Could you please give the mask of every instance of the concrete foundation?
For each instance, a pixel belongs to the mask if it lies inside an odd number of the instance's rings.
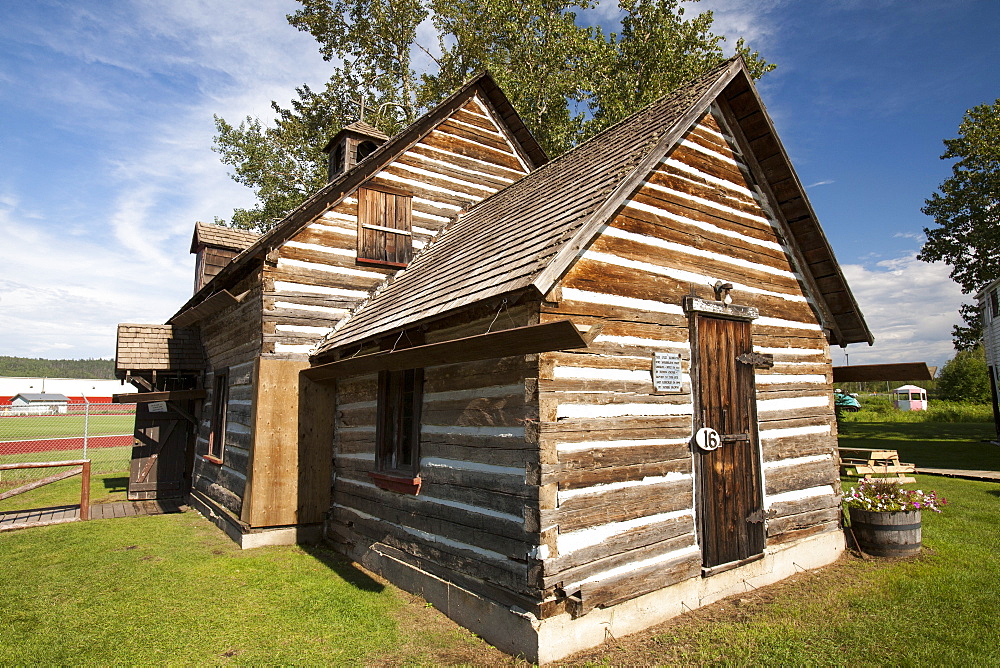
[[[196,491],[188,495],[187,504],[221,529],[242,549],[249,549],[267,546],[318,543],[322,538],[322,525],[318,524],[288,527],[251,528],[240,522],[209,498]]]
[[[565,613],[541,620],[527,612],[501,605],[398,559],[392,548],[381,549],[377,544],[361,555],[351,555],[364,566],[404,589],[420,595],[451,618],[503,651],[535,663],[544,664],[601,644],[609,637],[619,638],[665,621],[686,611],[706,605],[731,595],[743,593],[779,581],[796,573],[821,567],[835,561],[845,549],[844,534],[838,529],[767,549],[763,558],[709,577],[696,577],[605,609],[598,608],[576,619]]]

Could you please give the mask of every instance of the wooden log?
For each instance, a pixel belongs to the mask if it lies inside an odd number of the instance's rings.
[[[340,484],[338,480],[334,493],[334,503],[355,509],[384,521],[495,552],[509,558],[525,559],[537,535],[525,531],[520,523],[499,520],[494,516],[427,501],[416,497],[369,489],[356,485]]]
[[[692,491],[690,478],[661,484],[611,491],[606,493],[582,496],[567,500],[554,510],[541,510],[541,526],[557,525],[564,532],[645,517],[656,514],[692,508]]]
[[[680,462],[691,461],[690,446],[686,440],[681,443],[662,445],[635,445],[601,446],[599,441],[592,446],[585,449],[558,450],[558,464],[544,469],[546,474],[555,476],[575,474],[601,468],[615,468],[649,464],[666,463],[682,467]],[[691,435],[689,429],[680,438],[686,438]]]
[[[561,419],[556,422],[540,422],[539,427],[540,434],[572,434],[572,436],[560,437],[562,442],[570,442],[581,440],[581,436],[596,432],[607,434],[618,433],[624,438],[648,438],[653,436],[640,436],[639,433],[661,433],[665,430],[686,429],[690,432],[692,421],[692,415],[667,415],[663,416],[624,416],[604,418],[573,418]]]
[[[823,524],[819,524],[796,530],[791,530],[768,537],[767,542],[768,546],[773,546],[785,544],[823,533],[840,530],[840,520],[829,522]]]
[[[506,447],[512,439],[500,439],[480,436],[474,437],[459,435],[434,434],[433,436],[422,434],[420,446],[422,457],[437,457],[505,467],[522,468],[538,460],[537,447],[526,446],[518,448]],[[370,440],[374,445],[374,432]]]
[[[166,401],[182,401],[198,399],[204,399],[207,392],[203,389],[194,389],[192,390],[180,390],[153,392],[132,393],[112,394],[112,403],[144,403]]]
[[[50,483],[74,476],[82,472],[84,467],[80,466],[68,471],[57,473],[1,493],[0,494],[0,501],[38,488]]]
[[[541,618],[551,606],[540,602],[540,596],[535,592],[528,594],[522,594],[486,581],[472,574],[461,573],[430,560],[423,559],[358,532],[342,528],[343,535],[346,541],[352,545],[351,555],[364,566],[381,574],[378,562],[367,557],[373,554],[384,555],[394,560],[427,572],[446,582],[450,582],[498,603],[530,612]]]
[[[836,521],[841,517],[840,506],[820,509],[773,519],[768,522],[767,534],[769,538],[786,533],[795,532]]]
[[[790,491],[805,489],[833,483],[839,480],[837,469],[832,459],[765,470],[765,485],[766,493],[771,496]]]
[[[425,345],[389,352],[371,354],[316,366],[302,372],[307,378],[319,382],[343,376],[357,375],[375,370],[389,370],[431,366],[438,364],[487,359],[560,349],[585,347],[586,343],[569,319],[557,322],[511,329],[441,343]]]
[[[575,617],[585,614],[596,607],[610,607],[618,603],[652,592],[700,575],[701,554],[693,554],[667,564],[658,564],[635,571],[615,579],[590,583],[582,586],[578,596],[570,599],[572,604],[577,597],[581,602],[570,607],[571,614]]]
[[[635,546],[626,551],[602,555],[594,560],[543,579],[543,586],[555,585],[561,587],[589,578],[614,569],[627,567],[631,564],[654,559],[678,550],[696,545],[694,533],[690,532],[640,546]]]
[[[81,475],[81,496],[79,516],[81,521],[85,521],[89,519],[90,509],[90,493],[91,471],[91,463],[88,459],[82,466]]]
[[[664,476],[670,473],[692,473],[692,464],[690,455],[680,459],[632,464],[620,466],[603,466],[591,468],[576,468],[543,475],[541,480],[543,485],[557,483],[560,490],[578,489],[617,482],[638,481],[647,477]]]
[[[543,560],[544,583],[572,582],[584,579],[594,573],[610,569],[609,562],[598,565],[601,559],[617,555],[628,555],[631,562],[641,560],[631,551],[656,544],[662,544],[679,537],[690,536],[690,543],[694,541],[694,520],[691,515],[687,515],[630,530],[610,536],[597,545],[593,545]]]
[[[769,462],[821,454],[831,453],[835,447],[836,437],[831,430],[830,433],[768,439],[761,435],[761,442],[764,461]]]
[[[527,582],[527,567],[525,563],[520,563],[509,560],[503,562],[488,560],[470,550],[464,550],[452,544],[430,542],[394,526],[381,522],[375,522],[354,515],[350,520],[352,529],[381,544],[385,544],[425,561],[433,562],[453,571],[478,577],[486,581],[513,591],[525,591]],[[344,520],[350,515],[345,512]]]

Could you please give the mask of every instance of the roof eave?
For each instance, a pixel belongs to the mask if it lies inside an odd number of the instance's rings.
[[[245,266],[255,260],[262,262],[270,250],[283,243],[325,210],[338,204],[347,196],[374,176],[468,100],[476,90],[482,92],[513,133],[515,148],[527,159],[532,170],[549,160],[547,156],[488,72],[482,72],[474,77],[433,109],[380,146],[375,151],[338,178],[322,187],[302,203],[273,228],[259,237],[254,243],[239,254],[180,308],[167,322],[211,295],[219,289],[227,287],[244,274]]]
[[[541,295],[548,294],[572,265],[578,255],[603,225],[615,215],[671,146],[677,143],[682,136],[737,74],[745,68],[742,59],[736,58],[718,75],[716,80],[669,129],[636,166],[619,184],[600,207],[580,226],[569,243],[563,245],[546,267],[533,279],[532,284]]]
[[[732,80],[722,93],[728,109],[742,132],[766,186],[772,194],[792,241],[800,253],[800,262],[808,273],[818,298],[823,300],[823,309],[832,333],[832,342],[842,346],[852,343],[874,343],[874,338],[852,293],[809,199],[748,72],[741,67],[741,76]]]

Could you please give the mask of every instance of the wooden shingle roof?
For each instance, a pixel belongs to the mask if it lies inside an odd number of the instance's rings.
[[[319,358],[335,349],[404,328],[482,300],[531,288],[541,297],[551,289],[605,222],[609,221],[665,153],[733,82],[753,88],[742,59],[732,59],[476,205],[436,241],[416,256],[411,265],[382,286],[333,331],[315,352]],[[798,229],[808,238],[811,254],[806,263],[810,271],[822,271],[821,296],[829,301],[846,295],[852,307],[835,309],[834,338],[838,343],[871,341],[871,336],[842,276],[831,249],[817,226],[801,222]],[[799,183],[799,195],[802,201],[806,196]]]
[[[191,245],[190,252],[195,253],[200,245],[219,247],[238,251],[242,251],[249,247],[260,237],[259,233],[248,230],[237,229],[201,222],[196,222]]]
[[[463,86],[436,107],[390,138],[366,158],[312,195],[274,227],[261,235],[180,308],[177,313],[185,311],[222,289],[229,287],[246,275],[248,268],[263,260],[267,253],[283,244],[315,219],[350,195],[475,95],[480,95],[485,103],[491,107],[527,164],[533,169],[547,162],[548,157],[527,128],[507,98],[489,74],[485,72],[472,78]]]
[[[118,324],[116,354],[116,373],[131,370],[201,370],[204,365],[202,348],[196,331],[166,325],[144,324]]]

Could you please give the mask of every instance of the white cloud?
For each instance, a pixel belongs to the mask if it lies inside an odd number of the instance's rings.
[[[298,7],[290,0],[251,4],[235,0],[174,0],[168,3],[139,0],[127,3],[46,3],[34,10],[28,4],[1,33],[33,47],[4,76],[32,97],[21,105],[27,119],[42,137],[64,137],[66,151],[82,156],[83,169],[61,182],[44,170],[19,179],[0,177],[0,260],[5,268],[0,286],[0,351],[8,355],[106,357],[114,353],[115,325],[120,322],[164,322],[190,295],[194,270],[188,247],[194,223],[251,203],[253,194],[231,180],[212,147],[214,113],[236,122],[248,115],[271,119],[270,100],[286,103],[300,84],[322,85],[331,66],[321,60],[312,37],[289,26],[284,17]]]
[[[825,180],[820,180],[805,187],[810,188],[821,186],[828,185],[835,183],[835,181],[830,179]]]
[[[854,264],[842,265],[843,272],[876,339],[875,345],[870,348],[863,344],[851,345],[846,350],[852,364],[870,364],[896,362],[926,362],[932,366],[939,366],[954,355],[951,339],[951,327],[959,322],[958,308],[968,297],[964,296],[957,284],[949,278],[949,267],[942,263],[927,264],[916,259],[916,253],[881,261],[870,267]],[[835,364],[845,364],[844,351],[835,347],[833,354]]]

